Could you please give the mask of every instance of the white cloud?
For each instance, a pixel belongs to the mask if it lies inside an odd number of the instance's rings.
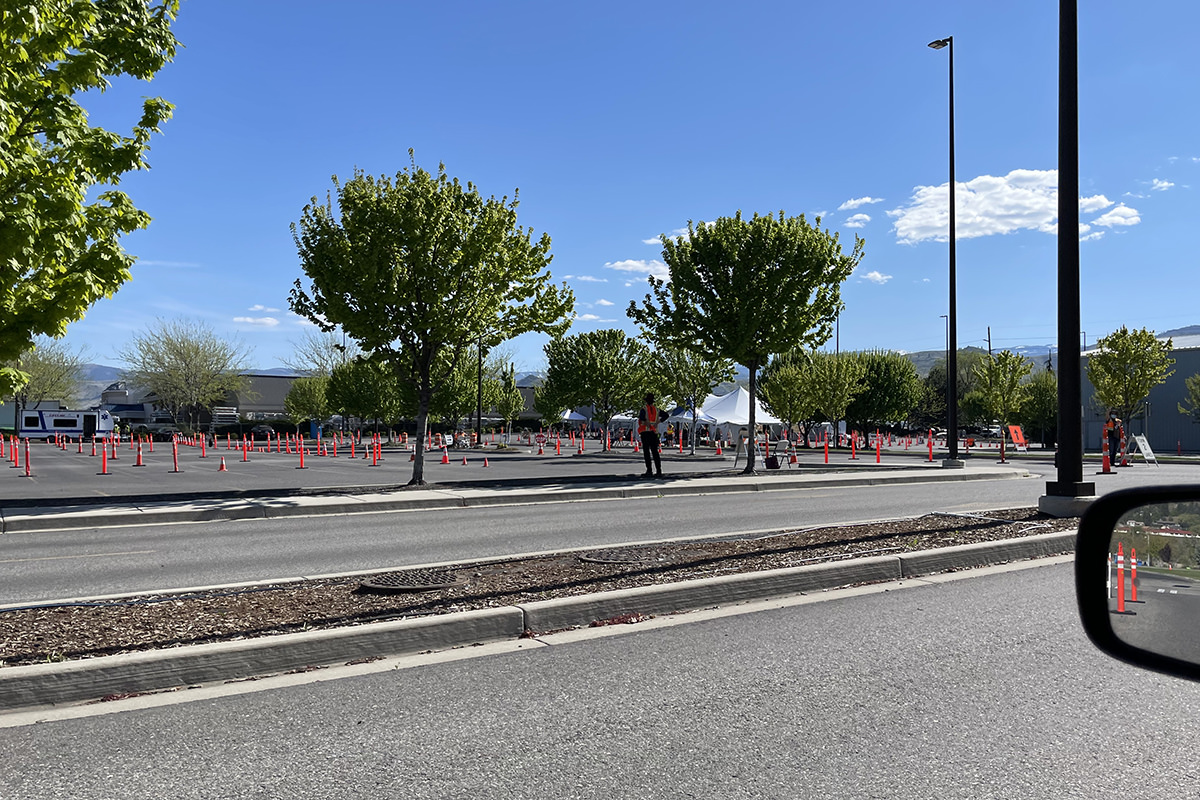
[[[682,228],[677,228],[667,233],[666,236],[672,239],[682,236],[686,236],[688,233],[688,229],[684,227]],[[645,244],[653,245],[661,243],[660,238],[656,237],[641,240]]]
[[[629,259],[616,262],[608,262],[604,266],[618,271],[644,274],[649,275],[662,279],[666,279],[669,273],[665,264],[657,259],[651,260],[633,260]]]
[[[277,313],[281,310],[277,308],[266,307],[260,304],[255,305],[250,307],[246,310],[253,312],[258,312]]]
[[[1123,196],[1138,199],[1144,199],[1148,198],[1148,195],[1139,193],[1129,192],[1128,191],[1123,194]]]
[[[922,281],[922,283],[929,283],[931,279],[927,278],[923,278]]]
[[[861,276],[861,279],[867,280],[877,284],[882,285],[891,280],[893,276],[889,275],[885,275],[877,271],[871,271]]]
[[[1136,209],[1120,204],[1102,216],[1092,221],[1092,224],[1106,227],[1123,226],[1131,226],[1140,223],[1140,216]]]
[[[1152,181],[1151,189],[1155,191],[1165,191],[1176,185],[1172,182],[1155,178]]]
[[[613,302],[606,299],[600,299],[596,301],[596,305],[603,306],[611,306],[615,305]]]
[[[1080,198],[1080,205],[1079,209],[1081,213],[1091,213],[1112,206],[1113,202],[1103,195],[1094,195],[1096,196]]]
[[[859,213],[851,216],[844,222],[844,226],[850,228],[862,228],[871,219],[869,215],[863,213]]]
[[[1086,234],[1080,237],[1080,242],[1092,241],[1097,240],[1103,237],[1105,232],[1103,231],[1097,231]]]
[[[1001,177],[986,175],[956,184],[956,235],[960,240],[1010,232],[1026,229],[1055,234],[1057,227],[1057,170],[1029,170],[1017,169]],[[910,244],[928,240],[947,241],[949,229],[948,204],[949,184],[937,186],[916,186],[908,205],[887,212],[895,221],[893,228],[899,242]],[[1113,203],[1101,194],[1080,199],[1080,210],[1095,211],[1109,206]]]
[[[809,216],[816,218],[823,218],[827,215],[827,211],[821,210],[823,211],[810,212]]]
[[[601,278],[589,275],[564,275],[562,280],[573,280],[581,282],[607,282],[607,278]]]
[[[575,314],[575,320],[580,321],[597,321],[601,318],[599,316],[592,314]]]
[[[850,199],[841,204],[838,208],[839,211],[855,209],[864,205],[882,202],[884,198],[875,198],[868,196]]]
[[[279,320],[273,317],[244,317],[241,316],[233,318],[233,322],[264,327],[274,327],[279,324]]]

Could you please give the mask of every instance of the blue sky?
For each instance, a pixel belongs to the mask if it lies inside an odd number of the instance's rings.
[[[148,155],[153,169],[126,177],[121,186],[155,221],[123,242],[138,258],[132,281],[69,329],[68,343],[87,346],[88,360],[121,366],[116,353],[157,318],[198,320],[250,347],[256,368],[277,367],[311,326],[288,311],[287,294],[301,271],[289,228],[313,195],[325,196],[333,175],[394,174],[407,166],[409,147],[427,170],[445,162],[448,172],[498,197],[520,189],[519,223],[553,239],[553,277],[574,287],[578,315],[571,332],[630,325],[624,309],[647,292],[645,276],[664,272],[657,235],[737,211],[815,215],[849,247],[856,234],[866,239],[863,263],[842,289],[841,348],[941,349],[947,304],[947,52],[926,48],[930,40],[954,36],[958,210],[959,344],[983,345],[989,325],[995,348],[1056,344],[1057,3],[1037,2],[680,3],[184,1],[175,30],[184,47],[150,85],[127,81],[88,101],[94,123],[127,131],[143,95],[161,95],[178,107]],[[1194,235],[1200,203],[1196,32],[1200,3],[1091,0],[1080,4],[1080,122],[1082,327],[1089,342],[1123,324],[1160,330],[1198,323]],[[543,337],[528,335],[511,343],[520,370],[541,367]]]

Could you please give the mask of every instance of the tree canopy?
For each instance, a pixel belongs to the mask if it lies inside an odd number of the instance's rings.
[[[156,396],[158,405],[168,410],[177,423],[185,413],[189,422],[194,423],[199,412],[221,402],[229,393],[239,391],[248,383],[242,374],[247,368],[248,349],[219,339],[205,323],[182,320],[170,321],[158,320],[149,330],[136,336],[118,355],[130,366],[123,374],[127,383],[143,388]]]
[[[29,377],[27,382],[12,394],[20,408],[28,408],[48,400],[57,400],[70,407],[75,407],[78,400],[83,379],[83,349],[73,351],[67,348],[64,342],[46,337],[37,337],[34,347],[21,355],[14,366]]]
[[[329,405],[326,394],[330,379],[327,375],[316,375],[316,376],[297,378],[292,384],[285,398],[284,404],[285,412],[298,428],[303,423],[310,420],[324,421],[329,415]]]
[[[1185,379],[1185,388],[1187,395],[1187,406],[1181,403],[1177,403],[1178,410],[1182,414],[1189,416],[1193,422],[1200,423],[1200,374],[1195,374]]]
[[[416,395],[418,430],[424,430],[436,389],[450,376],[471,344],[489,350],[509,338],[531,331],[562,334],[569,325],[574,299],[569,287],[549,284],[550,238],[544,234],[534,242],[531,231],[516,225],[517,198],[483,198],[474,185],[449,178],[441,164],[435,176],[414,163],[393,178],[375,178],[358,171],[344,184],[333,178],[336,206],[331,195],[322,203],[314,196],[291,231],[309,287],[298,278],[290,295],[291,309],[329,331],[338,325],[365,350],[383,359]],[[423,483],[424,436],[418,436],[411,483]]]
[[[819,229],[820,218],[811,226],[803,215],[787,218],[781,210],[777,216],[723,217],[709,223],[688,223],[687,234],[673,239],[662,235],[663,259],[668,268],[668,279],[649,278],[651,290],[640,306],[632,301],[626,314],[659,340],[698,349],[713,358],[727,358],[748,368],[751,397],[757,397],[757,371],[771,355],[800,347],[816,347],[829,339],[835,317],[841,309],[840,287],[862,259],[864,242],[857,236],[851,254],[843,254],[838,234]],[[754,472],[754,458],[748,458],[745,472]],[[755,425],[752,403],[749,424]]]
[[[593,420],[607,427],[614,415],[634,409],[641,403],[646,392],[664,393],[663,380],[653,368],[651,352],[642,342],[617,329],[603,329],[550,340],[544,348],[548,364],[546,377],[542,387],[547,396],[556,397],[565,409],[588,405],[593,408]]]
[[[1004,350],[997,354],[991,355],[976,368],[978,380],[989,422],[998,421],[1002,427],[1014,421],[1024,397],[1021,386],[1021,380],[1031,373],[1032,365],[1022,357],[1008,350]]]
[[[847,408],[845,414],[850,423],[859,430],[907,421],[910,415],[919,404],[923,396],[921,380],[912,361],[902,354],[891,351],[871,350],[856,353],[864,368],[863,385]]]
[[[1169,367],[1176,362],[1168,356],[1172,346],[1172,339],[1160,340],[1148,329],[1130,330],[1124,326],[1097,341],[1097,350],[1089,355],[1086,368],[1087,379],[1092,383],[1096,400],[1104,407],[1115,409],[1123,420],[1130,420],[1144,411],[1144,403],[1153,388],[1175,372]]]
[[[98,299],[111,296],[129,277],[133,258],[119,245],[120,236],[148,226],[151,217],[136,208],[126,194],[112,187],[93,195],[93,187],[116,186],[126,172],[145,168],[150,137],[171,114],[172,105],[158,97],[144,100],[141,117],[128,137],[88,123],[88,114],[76,97],[90,90],[104,91],[114,77],[127,76],[147,81],[174,56],[177,42],[169,27],[178,12],[179,0],[150,3],[145,0],[27,0],[0,6],[0,396],[12,394],[29,376],[11,363],[32,346],[35,335],[61,336]]]
[[[400,413],[400,395],[394,370],[381,362],[361,356],[333,367],[326,392],[326,396],[331,410],[361,420],[390,421]]]

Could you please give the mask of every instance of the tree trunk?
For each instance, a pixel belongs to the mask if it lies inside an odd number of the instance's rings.
[[[416,437],[413,473],[407,485],[425,485],[426,482],[423,477],[425,435],[424,434],[428,419],[431,395],[427,379],[422,386],[418,388],[418,408],[416,422],[418,433]]]
[[[749,437],[747,444],[747,463],[743,473],[749,475],[754,474],[754,446],[757,437],[756,430],[756,392],[757,388],[756,377],[758,366],[758,360],[752,360],[746,365],[749,372],[749,417],[748,421]]]

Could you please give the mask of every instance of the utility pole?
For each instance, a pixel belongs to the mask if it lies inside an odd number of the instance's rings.
[[[987,337],[988,347],[989,361],[992,357],[992,346],[990,330],[990,325],[987,328]]]

